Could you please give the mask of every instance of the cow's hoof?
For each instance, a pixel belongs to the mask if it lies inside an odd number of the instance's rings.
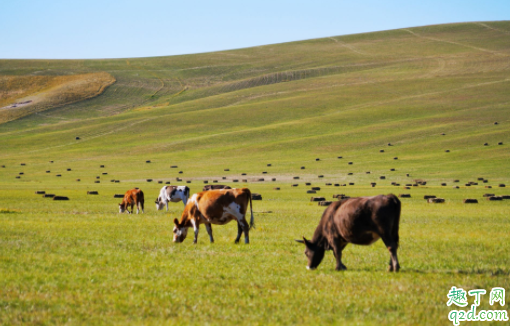
[[[235,242],[233,243],[238,244],[239,242],[239,240],[235,240]]]
[[[398,264],[396,269],[392,268],[394,267],[390,265],[389,267],[388,265],[388,271],[391,272],[398,272],[400,270],[400,266]]]
[[[337,271],[342,271],[347,270],[346,266],[342,264],[341,266],[338,266],[334,269]]]

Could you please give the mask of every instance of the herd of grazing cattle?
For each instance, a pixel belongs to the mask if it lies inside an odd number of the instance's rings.
[[[346,198],[330,205],[326,208],[311,240],[295,240],[306,245],[305,255],[308,259],[307,269],[315,270],[321,262],[326,250],[332,250],[337,262],[336,270],[346,270],[341,260],[343,249],[350,243],[361,245],[369,245],[381,238],[390,253],[389,271],[397,272],[400,268],[397,256],[397,251],[399,243],[399,224],[401,208],[401,202],[394,194],[369,197]],[[245,243],[249,244],[249,231],[254,225],[251,191],[247,188],[233,188],[222,185],[206,185],[202,191],[189,197],[190,189],[186,186],[163,186],[155,202],[157,210],[161,210],[166,206],[168,212],[168,203],[183,201],[184,209],[180,219],[174,218],[173,241],[179,243],[185,240],[189,228],[193,226],[194,234],[193,244],[197,243],[200,223],[205,225],[211,243],[214,242],[211,224],[224,225],[235,219],[238,226],[238,233],[234,243],[238,243],[244,232],[245,238]],[[140,189],[136,188],[127,191],[119,208],[120,213],[126,212],[131,213],[136,204],[138,214],[141,209],[144,213],[144,194]],[[250,223],[245,219],[249,203],[250,207]]]

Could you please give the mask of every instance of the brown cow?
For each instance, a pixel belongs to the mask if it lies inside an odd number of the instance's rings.
[[[400,267],[398,262],[397,253],[399,242],[399,223],[401,208],[401,202],[394,194],[369,197],[348,198],[330,205],[324,212],[320,222],[314,233],[312,240],[295,240],[306,245],[305,255],[309,258],[307,269],[313,270],[321,263],[326,250],[333,250],[336,261],[336,270],[345,270],[346,268],[341,261],[342,251],[348,243],[363,245],[369,245],[381,238],[390,252],[390,258],[389,271],[398,271]]]
[[[143,193],[140,189],[136,188],[130,190],[125,193],[123,200],[121,204],[119,204],[119,213],[123,213],[125,210],[129,215],[133,210],[133,209],[136,204],[137,208],[137,214],[139,213],[140,207],[141,206],[142,213],[144,213],[144,195]],[[128,206],[132,207],[131,208],[131,212],[128,210]]]
[[[226,185],[207,185],[203,187],[203,191],[213,190],[224,189],[233,189],[230,186]]]
[[[238,234],[235,243],[238,243],[243,232],[245,233],[245,243],[249,243],[249,230],[254,224],[254,222],[250,190],[246,188],[240,189],[231,189],[211,190],[198,193],[193,195],[188,201],[180,220],[174,219],[175,226],[173,230],[174,235],[173,242],[183,242],[187,235],[187,231],[189,227],[193,227],[195,235],[194,242],[196,245],[199,229],[199,224],[204,223],[210,238],[211,243],[214,242],[211,224],[223,225],[235,219],[238,225]],[[251,218],[249,226],[245,218],[248,204],[250,204]]]

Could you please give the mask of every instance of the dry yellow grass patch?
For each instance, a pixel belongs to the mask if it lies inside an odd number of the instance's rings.
[[[51,108],[73,103],[94,97],[100,95],[105,89],[116,81],[114,77],[108,73],[103,72],[63,76],[0,76],[0,123],[2,123],[20,118],[24,116]],[[30,101],[30,103],[13,107],[12,104]]]

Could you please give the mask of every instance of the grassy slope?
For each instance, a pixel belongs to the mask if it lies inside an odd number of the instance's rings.
[[[462,184],[484,176],[492,186],[509,181],[510,26],[509,21],[434,26],[321,39],[215,53],[142,59],[67,61],[0,61],[0,73],[13,75],[81,73],[107,71],[118,81],[96,98],[0,125],[0,184],[0,207],[13,213],[1,213],[0,322],[9,323],[86,323],[203,323],[208,322],[295,323],[428,324],[447,323],[446,293],[453,284],[468,289],[502,286],[508,290],[508,202],[482,202],[472,207],[461,204],[462,198],[479,198],[486,190],[481,186],[451,189],[452,179],[460,179]],[[316,273],[306,272],[303,249],[291,240],[312,233],[322,209],[308,202],[304,180],[323,187],[320,196],[343,192],[354,196],[393,192],[412,192],[413,199],[403,201],[400,260],[404,270],[396,276],[384,273],[388,255],[380,242],[371,247],[349,246],[345,253],[346,273],[334,273],[331,253]],[[240,178],[243,171],[251,178],[277,178],[277,183],[240,183],[265,196],[263,202],[255,202],[257,228],[252,233],[250,246],[232,246],[236,225],[214,228],[216,243],[209,246],[204,228],[196,248],[188,238],[182,246],[171,245],[171,222],[183,207],[176,203],[169,214],[154,211],[151,203],[161,185],[145,182],[145,178],[175,182],[175,176],[191,180],[192,192],[200,191],[202,179]],[[112,196],[135,186],[143,187],[147,201],[147,215],[118,218]],[[406,183],[417,177],[430,181],[425,188],[406,190],[389,186],[392,181]],[[34,195],[35,189],[71,196],[69,203],[55,203]],[[431,193],[448,199],[446,205],[430,206],[419,198]],[[325,182],[356,183],[346,188],[324,187]],[[300,176],[299,187],[291,189],[292,176]],[[100,190],[100,197],[85,196],[86,190]],[[494,188],[496,194],[505,194],[505,188]],[[281,192],[271,190],[276,185],[283,187]],[[120,179],[120,184],[109,183],[110,179]],[[489,309],[486,297],[482,308]]]
[[[509,70],[508,22],[444,25],[313,40],[223,52],[183,56],[139,59],[72,61],[0,61],[0,69],[6,73],[28,74],[46,67],[52,73],[86,72],[102,70],[110,73],[118,80],[102,96],[0,126],[0,133],[5,141],[2,146],[2,161],[10,165],[34,157],[32,151],[57,160],[77,159],[77,153],[95,160],[124,161],[128,147],[134,170],[141,160],[151,158],[185,164],[197,176],[207,176],[220,171],[225,158],[243,167],[259,170],[251,162],[263,159],[284,163],[287,172],[291,164],[318,156],[331,158],[341,155],[363,164],[363,168],[376,169],[394,164],[388,157],[396,155],[407,162],[406,169],[419,172],[421,177],[468,177],[472,172],[503,179],[508,175],[508,166],[500,163],[508,158],[508,151],[495,143],[508,140]],[[331,162],[321,167],[323,173],[336,173],[345,168],[342,164]],[[384,155],[373,155],[388,142],[396,144]],[[112,115],[137,105],[140,109]],[[17,150],[21,147],[29,153],[26,157]],[[82,142],[74,142],[74,136],[82,136]]]

